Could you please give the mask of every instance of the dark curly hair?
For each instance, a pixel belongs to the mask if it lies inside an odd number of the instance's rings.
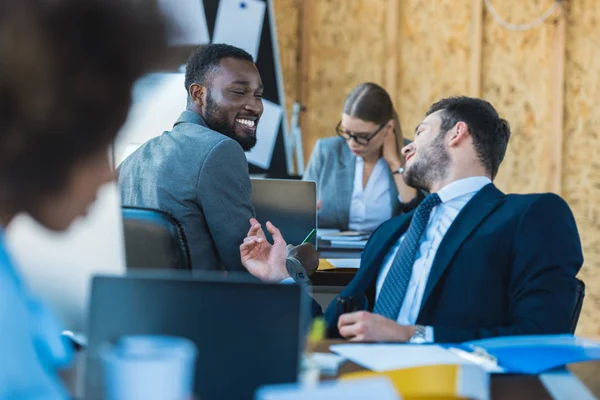
[[[0,3],[0,191],[1,201],[20,205],[38,197],[54,193],[61,189],[71,168],[78,162],[109,147],[126,117],[131,101],[131,86],[138,77],[154,68],[165,53],[167,43],[166,26],[156,7],[146,4],[135,7],[132,2],[112,0],[19,0]]]
[[[253,62],[252,56],[242,49],[226,44],[210,44],[197,47],[187,61],[185,77],[185,89],[188,94],[188,102],[190,101],[189,90],[190,86],[195,83],[207,87],[209,84],[209,74],[217,69],[221,60],[225,58],[233,58]]]

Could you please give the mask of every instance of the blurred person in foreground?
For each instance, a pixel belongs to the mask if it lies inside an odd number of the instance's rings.
[[[108,157],[108,149],[125,119],[130,105],[130,93],[133,82],[152,67],[166,49],[166,31],[157,11],[152,7],[135,8],[123,2],[99,0],[20,0],[0,3],[0,353],[0,399],[65,399],[69,396],[56,371],[69,365],[72,354],[70,343],[61,337],[61,325],[52,312],[27,288],[4,245],[3,232],[18,213],[28,213],[39,223],[50,230],[64,231],[91,206],[100,187],[114,178]]]

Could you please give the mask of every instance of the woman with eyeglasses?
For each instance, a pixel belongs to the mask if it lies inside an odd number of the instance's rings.
[[[415,208],[424,196],[415,189],[406,185],[402,177],[404,161],[400,151],[405,142],[402,135],[398,118],[389,94],[380,86],[374,83],[362,83],[353,89],[346,99],[343,107],[341,120],[336,127],[337,136],[318,140],[315,145],[303,179],[317,182],[318,204],[318,227],[358,231],[373,231],[382,223],[392,217]]]
[[[62,327],[55,315],[28,287],[4,242],[4,231],[18,213],[27,213],[41,225],[53,231],[64,231],[91,206],[100,187],[113,179],[108,150],[128,114],[133,82],[143,74],[154,69],[166,50],[167,38],[162,18],[153,6],[135,7],[124,2],[100,0],[19,0],[0,3],[0,399],[71,399],[57,372],[71,362],[73,349],[71,343],[61,335]],[[61,276],[56,276],[56,287],[61,288]]]

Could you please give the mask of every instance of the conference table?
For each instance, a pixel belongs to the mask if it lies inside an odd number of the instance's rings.
[[[600,398],[600,362],[588,362],[570,365],[566,368],[555,370],[538,376],[518,375],[492,375],[491,384],[491,400],[502,399],[533,399],[580,400]],[[313,289],[318,292],[320,288],[336,288],[341,291],[353,278],[357,270],[352,268],[334,268],[336,269],[317,270],[311,278]],[[320,259],[335,258],[360,258],[360,250],[336,249],[326,248],[319,251]],[[340,367],[338,375],[365,370],[360,366],[348,361]],[[325,340],[317,346],[316,351],[321,352],[329,352],[329,345],[341,342],[339,341]],[[323,379],[335,379],[336,377],[326,377]]]
[[[556,370],[536,376],[511,374],[501,375],[492,375],[490,383],[491,400],[553,400],[581,400],[596,399],[600,394],[600,389],[593,377],[600,381],[600,362],[589,362],[571,365],[566,368]],[[350,361],[346,361],[340,368],[336,376],[324,376],[320,379],[325,381],[337,379],[340,375],[353,372],[364,371],[364,368]],[[349,343],[339,340],[324,340],[315,347],[314,351],[328,353],[330,344]],[[589,377],[584,380],[590,387],[586,386],[578,377]]]

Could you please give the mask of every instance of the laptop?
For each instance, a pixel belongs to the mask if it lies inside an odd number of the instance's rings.
[[[98,276],[93,279],[90,312],[86,376],[86,399],[103,399],[99,346],[106,342],[113,342],[123,335],[140,334],[159,334],[186,337],[196,344],[198,351],[195,374],[194,395],[201,400],[222,399],[253,399],[256,389],[262,385],[297,381],[303,344],[302,321],[307,322],[309,317],[308,297],[299,285],[266,284],[244,276],[223,276],[208,273],[192,277],[178,273],[147,273],[132,273],[127,276]]]
[[[316,183],[309,181],[274,179],[251,179],[252,187],[252,201],[258,221],[263,225],[263,229],[269,240],[272,240],[264,225],[267,221],[271,221],[280,231],[288,244],[299,245],[317,225],[317,211],[316,206],[317,202]],[[316,235],[310,242],[316,246]]]

